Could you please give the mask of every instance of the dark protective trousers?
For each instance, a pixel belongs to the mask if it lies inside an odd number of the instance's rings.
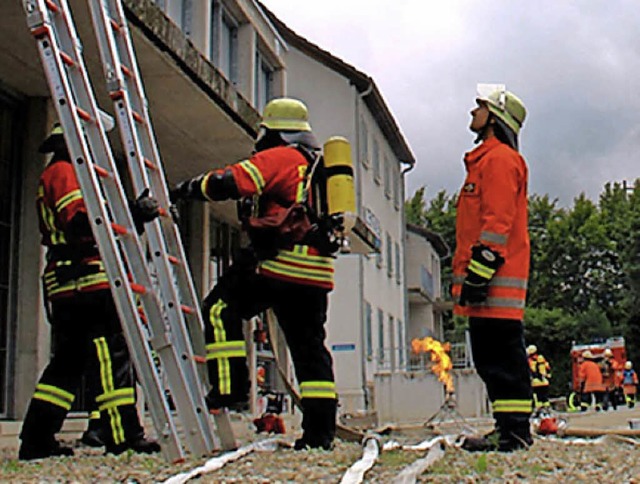
[[[249,385],[242,320],[251,318],[272,307],[284,334],[292,357],[297,379],[301,388],[303,412],[303,439],[312,446],[328,444],[333,440],[335,433],[336,405],[335,387],[331,356],[324,343],[326,335],[325,328],[327,305],[327,290],[313,286],[281,281],[259,275],[252,264],[236,264],[222,277],[205,299],[203,307],[209,376],[212,387],[207,399],[213,408],[232,405],[247,400]]]
[[[52,358],[40,378],[26,414],[20,437],[24,445],[46,447],[55,439],[73,402],[75,393],[81,384],[82,375],[86,374],[90,392],[95,396],[96,407],[100,410],[107,448],[114,447],[144,436],[144,432],[140,424],[135,403],[134,376],[126,343],[110,291],[96,291],[76,294],[73,298],[54,300],[51,305],[51,323],[55,338]]]
[[[529,420],[532,410],[532,391],[530,379],[530,373],[523,335],[522,321],[490,318],[469,318],[473,359],[478,373],[484,382],[491,402],[497,430],[511,432],[527,441],[530,437]]]

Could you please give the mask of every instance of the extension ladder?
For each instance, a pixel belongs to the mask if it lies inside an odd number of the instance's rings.
[[[170,214],[168,193],[148,114],[146,101],[122,7],[119,0],[89,0],[90,7],[109,91],[115,105],[120,130],[135,193],[148,189],[161,206],[161,217],[146,226],[151,262],[147,261],[141,240],[136,232],[126,197],[103,125],[82,54],[81,44],[66,0],[24,0],[29,28],[36,41],[52,96],[83,196],[96,241],[104,264],[123,329],[165,458],[171,461],[183,460],[185,452],[174,422],[160,372],[164,373],[177,415],[183,428],[187,447],[194,455],[205,455],[220,447],[228,449],[236,446],[227,413],[220,413],[214,417],[220,435],[214,433],[204,399],[205,386],[195,365],[204,365],[203,323],[178,230]],[[159,288],[154,287],[150,263]],[[154,353],[160,361],[160,370],[154,363]],[[191,338],[200,355],[194,356]]]

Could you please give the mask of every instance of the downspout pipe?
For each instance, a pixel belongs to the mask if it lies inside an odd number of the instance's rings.
[[[367,386],[367,359],[365,346],[366,338],[364,327],[364,258],[360,255],[358,263],[359,279],[361,282],[359,285],[360,313],[361,369],[362,389],[364,398],[365,410],[369,410],[374,402],[369,402],[370,398]],[[359,94],[355,85],[356,92],[355,101],[355,125],[357,162],[356,163],[356,174],[357,178],[356,189],[356,198],[358,206],[357,210],[359,214],[363,214],[361,175],[362,169],[360,157],[362,143],[360,126],[361,118],[361,106],[366,96],[370,95],[373,90],[373,82],[369,79],[367,88]]]

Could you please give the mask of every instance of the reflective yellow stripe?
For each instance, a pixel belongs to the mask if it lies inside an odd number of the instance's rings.
[[[33,398],[36,399],[47,402],[60,407],[68,411],[72,406],[75,396],[63,389],[55,386],[42,383],[37,383]]]
[[[472,259],[470,262],[468,269],[472,272],[477,274],[486,279],[490,279],[496,271]]]
[[[319,268],[324,268],[333,269],[333,259],[329,257],[309,255],[303,252],[295,252],[283,250],[280,250],[277,255],[275,260],[290,262],[307,265]],[[308,246],[297,246],[302,248],[301,250],[308,249]]]
[[[114,391],[112,365],[108,346],[105,338],[101,337],[93,339],[96,348],[99,364],[101,383],[103,391],[103,395],[107,395]],[[116,445],[125,442],[125,436],[120,413],[117,406],[109,407],[100,410],[107,410],[109,417],[113,440]],[[99,402],[100,396],[96,398],[96,402]]]
[[[530,413],[532,410],[533,400],[497,400],[492,403],[493,413]]]
[[[213,343],[206,345],[207,354],[206,359],[210,360],[222,358],[241,357],[246,357],[247,353],[244,340],[240,340],[236,341],[232,341]]]
[[[82,200],[82,195],[80,189],[76,189],[68,193],[59,199],[56,203],[56,210],[59,212],[63,210],[67,206],[71,203],[78,200]]]
[[[250,161],[246,160],[238,164],[249,176],[255,185],[256,191],[260,195],[265,186],[265,182],[261,173],[257,166]]]
[[[214,335],[214,341],[219,344],[226,342],[226,333],[221,316],[222,310],[228,306],[221,298],[211,307],[209,314],[210,323],[212,324]],[[218,367],[218,388],[221,395],[227,395],[231,393],[230,363],[228,357],[217,358]]]
[[[333,271],[329,271],[317,270],[293,266],[288,264],[272,260],[269,260],[261,262],[260,267],[261,268],[274,273],[298,279],[304,279],[313,281],[333,283]]]
[[[124,405],[135,405],[135,393],[133,387],[124,387],[113,391],[104,393],[96,397],[96,401],[99,405],[99,410],[102,411],[112,409],[117,409],[117,407]]]
[[[298,168],[298,175],[300,180],[297,186],[296,202],[302,202],[304,198],[305,191],[305,187],[304,178],[307,171],[307,165],[299,165]]]
[[[208,172],[202,179],[200,185],[200,190],[203,196],[208,200],[212,201],[214,200],[210,199],[207,193],[207,187],[208,181],[210,177],[212,174],[212,172]]]
[[[335,383],[331,381],[309,381],[300,383],[300,392],[301,398],[329,398],[334,399],[336,398]]]

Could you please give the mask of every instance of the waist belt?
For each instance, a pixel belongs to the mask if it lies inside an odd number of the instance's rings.
[[[92,257],[99,257],[99,252],[97,246],[93,244],[79,245],[74,245],[62,244],[48,247],[47,258],[49,260],[64,260],[79,261],[85,258]]]

